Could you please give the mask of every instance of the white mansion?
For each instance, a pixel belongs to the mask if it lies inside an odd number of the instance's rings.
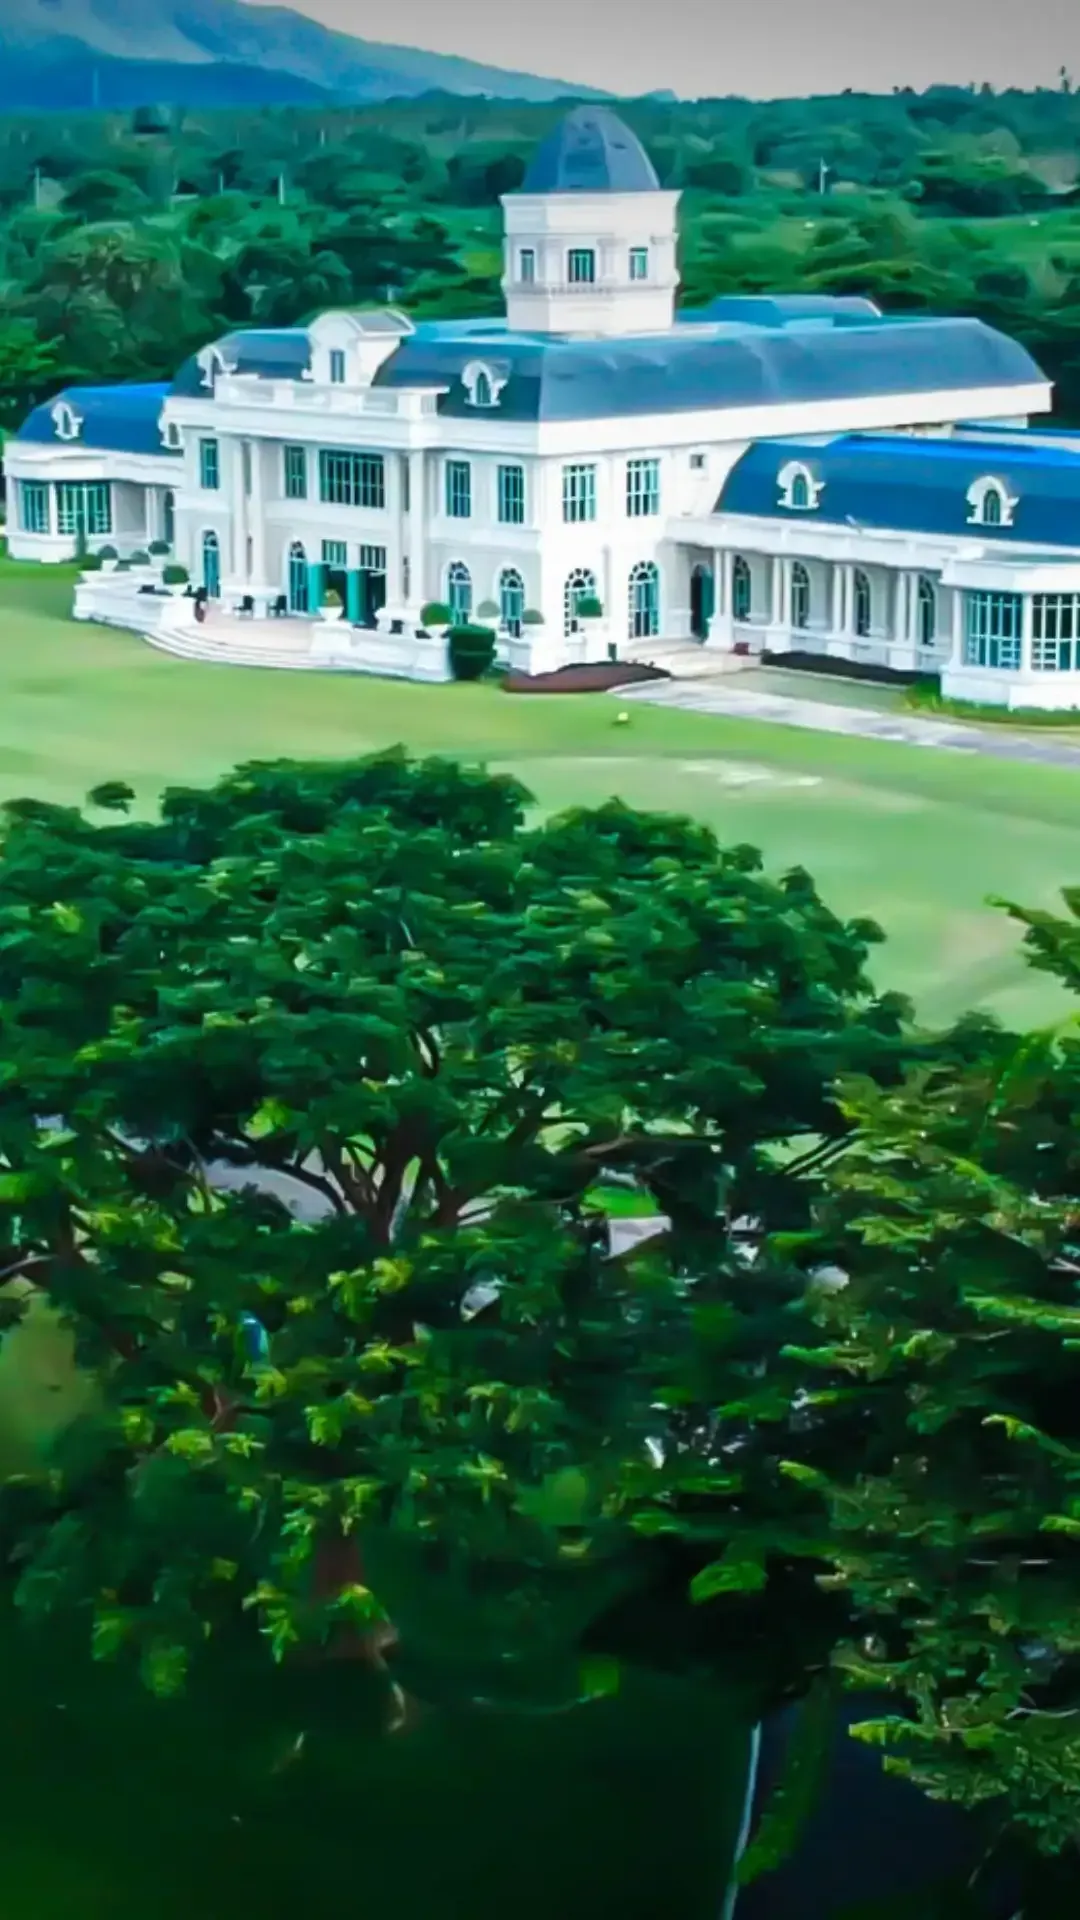
[[[398,310],[326,312],[301,329],[240,331],[205,347],[166,385],[69,390],[34,411],[5,450],[11,554],[54,561],[109,544],[123,557],[163,541],[221,613],[289,614],[302,623],[311,663],[444,678],[445,642],[421,620],[430,602],[499,627],[504,654],[533,673],[662,637],[740,653],[810,651],[907,670],[940,670],[945,690],[973,699],[1043,707],[1080,704],[1080,432],[1028,424],[1051,407],[1050,385],[1023,348],[975,319],[883,315],[864,298],[722,297],[700,311],[676,311],[677,194],[662,190],[641,144],[606,107],[575,109],[538,150],[520,191],[505,196],[505,318],[414,323]],[[167,603],[136,572],[88,575],[76,611],[151,631]],[[336,627],[318,613],[332,585],[346,612]],[[191,598],[169,603],[171,627],[193,622]]]

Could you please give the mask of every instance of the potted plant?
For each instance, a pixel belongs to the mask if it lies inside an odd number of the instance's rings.
[[[452,611],[447,604],[433,601],[422,606],[420,618],[422,628],[429,631],[444,632],[452,626],[453,618]]]
[[[462,681],[477,680],[490,670],[494,662],[496,650],[496,636],[491,628],[476,624],[465,622],[451,627],[447,637],[451,671],[455,680]]]
[[[134,567],[143,567],[149,565],[150,561],[149,553],[145,550],[140,549],[133,552],[129,557],[131,566]]]
[[[578,619],[589,622],[603,619],[603,605],[597,596],[588,594],[581,594],[576,601],[575,611]]]
[[[93,558],[103,571],[111,572],[116,568],[118,557],[117,549],[111,545],[105,545],[96,550],[96,555],[86,555],[86,564]]]
[[[491,598],[481,601],[476,609],[476,617],[481,622],[487,622],[492,620],[501,621],[501,606]]]
[[[151,558],[164,558],[171,550],[169,542],[161,538],[153,540],[149,543],[148,553]]]
[[[522,617],[523,626],[539,627],[545,625],[544,618],[541,612],[533,608],[525,608]]]
[[[81,563],[82,573],[86,573],[99,571],[103,565],[100,556],[96,551],[90,551],[83,558]]]
[[[164,567],[162,574],[163,585],[174,590],[181,595],[189,583],[189,574],[187,569],[179,564],[173,563]]]
[[[340,593],[334,587],[329,587],[324,592],[320,611],[322,619],[329,623],[339,622],[343,615],[343,605]]]

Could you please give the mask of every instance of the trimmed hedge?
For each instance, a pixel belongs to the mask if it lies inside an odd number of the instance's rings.
[[[460,682],[477,680],[490,670],[494,662],[496,650],[496,638],[492,629],[470,623],[451,628],[448,637],[449,660],[453,677]]]

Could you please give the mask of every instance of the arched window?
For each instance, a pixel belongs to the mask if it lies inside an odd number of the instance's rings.
[[[854,623],[856,635],[864,638],[870,636],[872,623],[872,592],[869,578],[863,570],[856,569],[854,575]]]
[[[1002,521],[1002,501],[1000,491],[994,487],[988,487],[983,495],[981,519],[984,525],[1000,525]]]
[[[175,539],[175,497],[173,491],[170,489],[165,491],[162,501],[162,537],[169,547],[173,547]]]
[[[658,569],[654,562],[641,562],[633,568],[629,577],[629,634],[631,638],[652,637],[658,635],[660,610]]]
[[[520,573],[514,568],[506,568],[499,575],[500,622],[503,629],[515,638],[521,635],[525,600],[524,582]]]
[[[447,599],[453,624],[468,622],[471,615],[472,605],[472,583],[469,569],[463,562],[452,562],[447,571]]]
[[[810,491],[808,479],[804,471],[797,471],[793,476],[790,483],[789,499],[791,507],[797,509],[807,509],[810,504]]]
[[[475,407],[480,408],[487,408],[493,405],[493,397],[490,377],[486,371],[482,369],[477,372],[474,380],[472,400]]]
[[[792,566],[791,583],[791,626],[797,630],[806,630],[810,624],[811,594],[811,583],[808,571],[802,563],[797,562]]]
[[[288,564],[288,595],[290,610],[295,613],[305,613],[310,611],[309,573],[305,549],[302,543],[294,542],[289,549]]]
[[[937,589],[934,580],[926,575],[920,575],[918,580],[917,599],[917,627],[919,644],[924,647],[934,646],[937,636]]]
[[[214,599],[219,598],[221,589],[220,550],[217,533],[212,530],[206,530],[202,537],[202,583],[209,598]]]
[[[564,591],[564,634],[568,636],[578,631],[579,625],[577,609],[580,600],[597,597],[597,584],[595,574],[587,568],[578,568],[573,570],[566,580]]]
[[[752,615],[753,592],[752,573],[749,563],[743,555],[735,555],[732,568],[732,617],[737,622],[748,622]]]
[[[1017,503],[1009,494],[1003,482],[991,476],[984,476],[973,483],[966,494],[970,510],[968,518],[971,523],[994,527],[1013,524],[1013,511]]]

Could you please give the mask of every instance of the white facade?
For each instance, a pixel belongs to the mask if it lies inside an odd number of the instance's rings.
[[[702,326],[675,317],[677,196],[640,180],[621,191],[619,170],[593,190],[524,191],[506,197],[505,320],[423,330],[397,312],[327,313],[294,335],[238,335],[207,349],[165,392],[157,416],[158,451],[89,446],[90,412],[81,438],[45,437],[41,420],[6,446],[10,552],[55,561],[74,552],[69,482],[107,489],[109,541],[123,556],[166,536],[194,582],[225,608],[314,620],[328,585],[340,592],[347,626],[380,633],[378,656],[413,674],[425,647],[424,608],[434,602],[500,629],[505,657],[532,673],[619,653],[656,636],[742,652],[815,652],[907,672],[940,671],[946,692],[1022,706],[1080,703],[1080,659],[1053,675],[1037,664],[1049,595],[1080,595],[1080,515],[1076,547],[1015,543],[1024,497],[994,479],[1028,417],[1049,410],[1049,385],[1016,348],[1016,365],[976,352],[946,380],[933,351],[878,392],[844,370],[894,326],[872,312],[839,334],[841,301],[760,320],[726,316]],[[794,458],[779,463],[776,496],[754,513],[724,507],[725,487],[751,449],[784,441],[823,449],[848,435],[910,435],[980,449],[957,529],[928,533],[830,519],[830,484]],[[969,634],[971,595],[1014,596],[994,617],[1018,625],[1017,646]],[[897,356],[920,344],[914,329],[896,322]],[[826,374],[803,381],[799,368],[816,353]],[[984,518],[986,489],[1000,494],[995,520]]]

